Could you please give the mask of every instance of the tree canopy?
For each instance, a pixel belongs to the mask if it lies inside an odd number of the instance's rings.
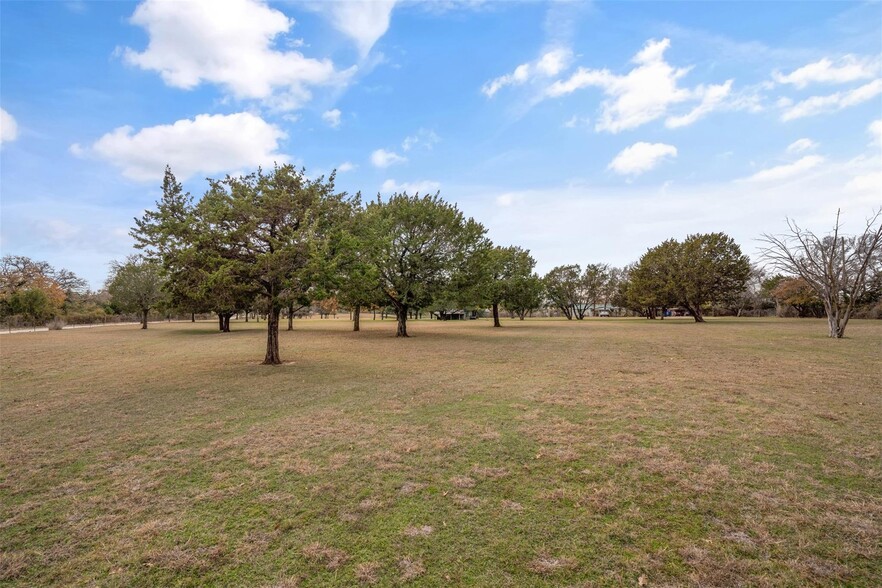
[[[379,200],[369,203],[365,211],[366,235],[365,245],[368,258],[376,269],[381,292],[395,309],[398,325],[396,336],[407,337],[407,321],[409,309],[426,306],[447,287],[454,273],[465,271],[467,261],[479,248],[486,247],[485,228],[471,218],[467,219],[457,207],[444,201],[439,194],[422,196],[418,194],[411,196],[406,193],[394,194],[385,202]]]

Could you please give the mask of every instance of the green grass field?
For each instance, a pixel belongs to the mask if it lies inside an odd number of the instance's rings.
[[[146,333],[130,326],[2,336],[2,453],[0,457],[0,583],[25,586],[242,586],[461,585],[494,586],[879,586],[882,565],[882,321],[852,321],[845,340],[828,340],[823,320],[713,319],[703,325],[684,320],[505,321],[503,329],[492,329],[486,319],[464,323],[411,322],[409,340],[394,339],[394,322],[363,320],[363,332],[351,334],[347,320],[296,320],[294,332],[282,332],[283,366],[263,367],[264,323],[235,323],[231,334],[219,334],[211,323],[152,324]]]

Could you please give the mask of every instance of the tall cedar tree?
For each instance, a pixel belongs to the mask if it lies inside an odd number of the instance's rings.
[[[194,233],[193,203],[191,195],[183,190],[182,186],[176,179],[168,165],[164,174],[161,197],[153,210],[147,210],[142,217],[134,219],[135,224],[129,234],[135,239],[135,246],[148,259],[160,262],[168,278],[165,287],[169,295],[169,304],[196,313],[212,307],[204,298],[205,291],[204,272],[197,264],[199,253],[192,248]]]
[[[334,175],[311,180],[291,165],[277,166],[267,175],[262,170],[247,176],[210,181],[211,187],[196,207],[196,248],[207,253],[216,265],[215,275],[230,275],[264,299],[267,311],[267,340],[264,364],[274,365],[282,363],[279,351],[279,320],[281,309],[307,289],[328,262],[326,256],[334,249],[329,244],[342,224],[351,216],[354,202],[344,193],[335,193]]]
[[[368,204],[365,213],[367,236],[365,244],[369,261],[377,268],[381,290],[395,310],[398,323],[396,337],[407,337],[407,319],[410,308],[425,307],[446,288],[454,274],[464,271],[467,260],[478,248],[486,247],[485,228],[471,218],[467,219],[457,207],[444,201],[437,192],[433,197],[403,194],[393,194],[387,202],[378,201]]]

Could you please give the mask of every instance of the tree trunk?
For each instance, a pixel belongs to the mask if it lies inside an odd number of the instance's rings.
[[[195,322],[195,312],[191,312],[191,322]]]
[[[701,323],[706,321],[702,315],[700,306],[696,306],[695,308],[687,307],[692,314],[694,319],[696,323]]]
[[[219,330],[220,332],[224,332],[224,322],[222,313],[218,313],[218,318],[219,324],[218,322]]]
[[[148,315],[148,310],[150,309],[144,308],[146,309],[142,309],[142,324],[141,329],[147,329]]]
[[[397,322],[398,320],[397,328],[396,337],[410,337],[407,333],[407,326],[406,326],[408,311],[408,307],[405,305],[396,308]]]
[[[288,307],[288,323],[287,330],[289,331],[293,331],[293,311],[294,313],[293,303],[291,303]]]
[[[245,315],[245,322],[248,323],[249,321],[249,317],[250,311],[246,310]]]
[[[262,365],[277,365],[282,363],[279,351],[279,326],[280,308],[271,308],[267,316],[267,342],[266,355]]]
[[[224,332],[230,332],[230,321],[233,313],[226,313],[224,316]]]
[[[360,331],[360,323],[361,305],[356,304],[354,308],[353,313],[353,331],[356,332]]]
[[[499,312],[498,303],[494,302],[492,306],[493,317],[494,327],[501,327],[499,316]]]

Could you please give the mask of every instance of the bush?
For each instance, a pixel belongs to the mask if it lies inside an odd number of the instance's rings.
[[[66,322],[62,319],[58,317],[55,317],[48,322],[46,326],[50,331],[55,330],[62,330],[66,326]]]

